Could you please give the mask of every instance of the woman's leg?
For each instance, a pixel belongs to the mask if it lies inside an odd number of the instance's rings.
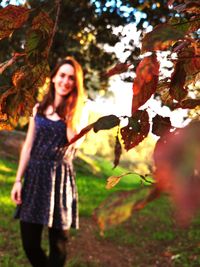
[[[49,228],[49,243],[50,247],[49,262],[48,267],[64,267],[67,257],[67,250],[68,232],[65,230],[53,228]]]
[[[47,258],[44,252],[41,247],[41,238],[43,226],[44,225],[29,223],[21,221],[20,222],[21,235],[23,247],[28,258],[33,267],[43,267],[47,266]]]

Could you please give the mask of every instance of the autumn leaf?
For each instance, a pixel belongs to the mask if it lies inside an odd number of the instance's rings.
[[[106,72],[101,75],[103,76],[110,77],[114,75],[123,73],[127,71],[131,64],[123,63],[119,63],[117,64]]]
[[[30,10],[27,8],[20,6],[9,5],[0,10],[0,39],[2,39],[11,36],[9,35],[13,33],[13,31],[21,27],[27,20],[29,16]]]
[[[46,78],[50,76],[50,68],[47,60],[43,59],[44,60],[40,60],[40,63],[35,65],[30,69],[32,69],[33,81],[32,85],[34,89],[34,90],[39,87],[43,85],[46,80]]]
[[[67,145],[67,147],[72,144],[74,143],[86,134],[92,129],[93,129],[94,125],[94,123],[91,124],[82,129],[79,134],[75,135],[70,141]]]
[[[95,133],[99,131],[100,130],[110,129],[118,125],[119,125],[120,121],[120,120],[117,116],[113,115],[108,115],[103,117],[102,117],[97,120],[94,124],[94,131]]]
[[[127,173],[122,174],[118,176],[110,176],[107,180],[106,189],[112,189],[117,183],[118,185],[118,183],[121,179],[121,178],[130,174],[132,174],[131,172],[127,172]]]
[[[168,22],[168,24],[174,27],[174,30],[175,28],[178,32],[179,31],[185,35],[189,30],[190,25],[189,21],[185,18],[181,17],[171,17]]]
[[[118,135],[116,136],[115,145],[114,152],[115,156],[114,163],[114,169],[119,163],[120,157],[122,153],[122,150],[121,143],[120,143]]]
[[[175,0],[168,0],[168,4],[169,6],[173,5],[173,4]]]
[[[189,22],[189,24],[188,28],[187,33],[194,32],[198,30],[199,30],[200,26],[200,19],[196,20],[197,19],[192,20],[192,18]]]
[[[155,55],[150,55],[152,56],[145,57],[139,64],[136,70],[136,78],[134,79],[133,88],[132,112],[133,113],[138,110],[138,108],[144,104],[151,96],[156,90],[158,82],[159,68],[159,64]]]
[[[132,117],[129,118],[129,120],[128,125],[122,128],[121,129],[121,134],[125,147],[126,150],[130,150],[132,148],[136,146],[148,135],[150,127],[149,118],[147,111],[143,110],[139,110],[135,112]]]
[[[27,108],[22,96],[19,92],[15,92],[17,93],[9,94],[7,97],[4,104],[3,111],[5,113],[8,115],[8,120],[10,124],[14,127],[16,127],[19,117],[24,114],[25,107],[26,108]]]
[[[193,75],[198,73],[199,71],[200,73],[200,57],[195,57],[195,54],[192,58],[187,60],[184,65],[184,69],[187,75]]]
[[[200,12],[200,3],[196,1],[192,0],[194,1],[188,1],[184,4],[181,4],[174,7],[175,10],[181,13],[182,12],[197,14],[199,14]]]
[[[180,60],[175,66],[174,72],[173,72],[171,77],[170,88],[169,92],[172,98],[178,101],[180,101],[184,99],[187,95],[188,92],[184,88],[185,81],[186,77],[186,73],[184,67],[184,65]]]
[[[185,109],[193,109],[197,107],[200,107],[200,99],[186,99],[182,101],[181,101],[179,105],[180,108]]]
[[[178,129],[173,132],[171,132],[163,137],[157,142],[154,153],[154,158],[156,170],[155,173],[155,178],[158,188],[163,192],[168,193],[171,197],[175,205],[177,218],[180,224],[184,225],[189,223],[200,207],[200,168],[199,164],[200,156],[200,122],[196,121],[191,123],[182,129]]]
[[[50,18],[49,14],[43,11],[42,11],[35,17],[34,18],[32,22],[32,29],[35,30],[39,30],[43,32],[44,34],[48,34],[49,36],[51,35],[54,24],[53,20]]]
[[[102,236],[104,233],[104,231],[114,225],[117,225],[125,221],[137,211],[145,207],[149,203],[160,196],[160,192],[157,188],[153,188],[149,186],[147,186],[134,190],[128,191],[124,191],[116,193],[111,194],[105,201],[101,203],[99,207],[94,211],[93,216],[100,228]]]
[[[172,127],[171,122],[169,117],[163,117],[157,114],[153,119],[152,121],[153,123],[152,129],[152,133],[158,136],[161,136],[167,133],[168,133],[171,128]]]
[[[0,74],[1,74],[9,67],[14,63],[16,62],[16,60],[20,57],[25,55],[23,54],[17,53],[13,53],[15,54],[8,60],[2,63],[0,63]]]
[[[42,11],[33,19],[32,24],[32,26],[31,31],[28,32],[26,37],[25,50],[27,54],[27,61],[30,65],[34,65],[39,64],[41,58],[46,59],[48,55],[49,49],[49,45],[51,38],[54,24],[53,21],[46,12]]]
[[[149,52],[160,50],[162,51],[167,49],[176,41],[184,38],[184,32],[182,32],[171,25],[165,23],[163,24],[157,25],[152,31],[146,34],[142,41],[142,53]]]

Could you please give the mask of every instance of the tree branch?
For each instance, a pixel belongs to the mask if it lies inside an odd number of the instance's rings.
[[[61,5],[61,1],[63,0],[55,0],[55,3],[57,7],[56,16],[56,17],[53,29],[52,34],[50,41],[48,50],[47,55],[49,55],[50,50],[52,46],[55,34],[57,29],[59,17],[60,15]]]

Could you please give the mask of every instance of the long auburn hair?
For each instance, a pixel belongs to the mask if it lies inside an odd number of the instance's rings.
[[[85,92],[83,82],[83,72],[82,68],[78,62],[72,57],[68,56],[56,65],[56,66],[52,71],[50,76],[50,80],[49,89],[47,93],[44,97],[39,106],[38,111],[39,114],[45,116],[45,112],[47,108],[49,105],[53,105],[55,96],[55,91],[54,84],[52,81],[53,77],[54,77],[61,66],[65,64],[69,64],[73,66],[75,71],[75,86],[73,90],[65,97],[65,101],[54,110],[66,123],[69,128],[76,133],[81,120],[82,109],[83,109],[85,98]]]

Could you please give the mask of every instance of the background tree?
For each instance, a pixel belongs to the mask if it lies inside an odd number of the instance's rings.
[[[95,90],[106,87],[106,79],[100,86],[100,73],[115,63],[117,59],[114,53],[109,53],[104,50],[104,43],[113,46],[123,38],[123,33],[113,34],[113,28],[119,26],[123,26],[128,23],[132,23],[136,21],[136,12],[139,11],[141,17],[138,21],[137,27],[143,31],[147,22],[151,25],[155,25],[161,21],[165,21],[168,14],[170,15],[174,12],[169,10],[166,5],[167,1],[91,1],[87,0],[77,1],[72,1],[67,0],[60,1],[61,7],[58,24],[52,47],[50,52],[49,61],[50,66],[54,65],[58,58],[63,58],[66,54],[70,54],[76,57],[84,67],[86,82],[86,88],[89,90]],[[8,60],[13,52],[22,52],[26,37],[27,23],[23,23],[23,28],[16,29],[9,38],[3,39],[0,44],[0,62]],[[41,9],[49,14],[51,18],[55,21],[56,17],[56,9],[58,1],[48,0],[40,1],[28,0],[25,5],[31,10],[29,20],[38,13]],[[129,59],[133,60],[133,58],[137,59],[140,49],[134,45],[134,35],[129,45],[130,54]],[[7,84],[7,78],[1,76],[1,84]],[[12,73],[10,69],[8,76]],[[12,20],[15,20],[14,15]]]

